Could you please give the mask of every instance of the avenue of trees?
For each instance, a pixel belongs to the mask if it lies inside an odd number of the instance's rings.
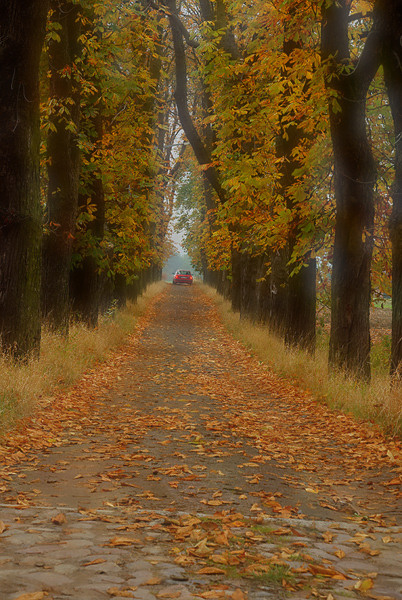
[[[100,312],[111,302],[135,298],[144,284],[160,276],[161,267],[169,252],[168,228],[175,201],[186,233],[185,247],[207,282],[231,299],[234,310],[266,324],[290,345],[315,352],[317,294],[330,293],[331,326],[329,364],[365,381],[370,379],[370,304],[385,294],[392,297],[392,343],[389,368],[394,382],[400,381],[402,366],[402,7],[399,0],[118,0],[5,0],[0,11],[0,333],[3,350],[21,358],[39,351],[41,321],[67,336],[71,316],[95,327]]]

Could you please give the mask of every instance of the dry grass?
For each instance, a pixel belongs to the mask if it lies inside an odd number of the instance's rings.
[[[375,348],[372,381],[370,385],[360,383],[339,373],[329,373],[327,361],[328,351],[328,335],[319,336],[317,351],[313,360],[305,351],[287,349],[282,340],[270,333],[267,327],[255,324],[246,319],[240,319],[239,314],[232,311],[230,303],[225,300],[210,287],[202,286],[203,290],[214,300],[222,317],[224,325],[239,340],[259,359],[270,367],[273,371],[289,380],[298,387],[311,393],[313,397],[333,408],[354,414],[357,418],[377,424],[387,434],[393,436],[402,436],[402,392],[401,387],[391,390],[387,366],[387,340]]]
[[[110,312],[101,318],[97,329],[91,330],[80,324],[72,325],[68,340],[62,337],[45,330],[42,334],[41,353],[39,360],[31,360],[24,364],[16,364],[4,357],[0,357],[0,430],[6,431],[18,420],[32,411],[38,398],[51,394],[77,381],[83,373],[97,362],[104,360],[112,350],[123,344],[129,333],[133,331],[138,317],[143,313],[150,298],[161,292],[165,285],[162,281],[151,285],[135,304],[129,304],[123,310]]]

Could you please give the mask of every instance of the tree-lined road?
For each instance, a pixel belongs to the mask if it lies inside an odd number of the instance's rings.
[[[87,375],[69,393],[41,401],[34,418],[0,445],[1,499],[0,522],[0,599],[100,600],[104,598],[223,598],[259,600],[266,598],[307,598],[315,589],[323,598],[356,597],[363,591],[373,598],[402,598],[401,552],[400,447],[343,415],[329,411],[266,370],[223,330],[214,307],[198,286],[169,286],[152,302],[127,345]]]

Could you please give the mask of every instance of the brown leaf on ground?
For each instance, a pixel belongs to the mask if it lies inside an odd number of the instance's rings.
[[[238,588],[233,592],[232,597],[231,595],[232,600],[246,600],[247,597],[242,590]]]
[[[224,574],[226,573],[225,570],[221,569],[217,567],[211,567],[213,566],[209,567],[204,567],[197,571],[197,574],[204,574],[208,575],[220,574]]]
[[[106,561],[106,559],[97,558],[99,559],[95,559],[89,562],[83,563],[83,565],[84,567],[93,565],[105,563]]]
[[[63,513],[60,513],[53,517],[52,516],[51,522],[56,525],[61,525],[67,522],[67,518],[66,517]]]
[[[105,546],[109,546],[113,547],[120,546],[129,546],[135,544],[142,544],[142,541],[140,539],[136,538],[117,536],[113,538],[112,538],[109,543],[105,544],[102,545]]]
[[[141,584],[142,585],[147,586],[151,586],[158,585],[162,583],[162,579],[158,577],[154,577]]]
[[[37,592],[29,593],[25,593],[15,598],[14,600],[42,600],[48,596],[47,592],[39,591]]]
[[[120,597],[135,598],[134,592],[136,588],[126,588],[120,589],[116,587],[112,587],[107,590],[108,594],[113,597]]]
[[[314,575],[318,575],[329,578],[346,580],[348,578],[343,574],[331,567],[323,567],[322,565],[308,564],[308,570]]]

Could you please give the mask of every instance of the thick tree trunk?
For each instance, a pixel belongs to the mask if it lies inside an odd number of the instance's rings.
[[[0,232],[0,332],[2,349],[16,357],[26,357],[29,353],[39,353],[40,335],[40,291],[41,269],[41,244],[42,232],[39,179],[39,62],[44,36],[48,4],[47,0],[3,0],[0,10]]]
[[[296,346],[307,350],[312,353],[315,348],[316,326],[316,259],[309,259],[307,266],[303,266],[297,274],[289,277],[288,284],[288,307],[286,321],[285,343],[291,346]]]
[[[67,335],[69,323],[69,280],[71,265],[72,244],[75,231],[78,197],[80,154],[78,147],[79,101],[78,84],[74,71],[74,63],[79,53],[78,39],[80,30],[77,5],[65,0],[51,0],[52,20],[62,26],[58,31],[60,41],[52,40],[49,47],[50,85],[50,99],[55,103],[50,121],[53,127],[48,136],[48,176],[49,180],[47,204],[47,219],[48,231],[44,239],[43,255],[42,314],[52,329]],[[70,115],[59,112],[64,106],[70,111]]]
[[[365,118],[365,104],[368,87],[379,65],[378,42],[376,32],[370,33],[358,63],[352,72],[346,69],[346,65],[352,66],[349,54],[348,23],[350,4],[347,0],[338,3],[332,2],[323,9],[322,50],[323,58],[328,61],[329,74],[326,87],[335,91],[340,109],[330,100],[330,122],[334,156],[336,208],[337,207],[331,283],[331,324],[329,360],[331,367],[344,370],[367,381],[370,377],[370,337],[369,318],[370,296],[370,272],[373,242],[374,211],[373,190],[376,179],[376,171],[370,144],[367,137]]]
[[[242,256],[240,250],[232,246],[231,257],[231,282],[230,293],[232,309],[235,312],[240,312],[241,308],[242,288]]]
[[[300,216],[300,208],[291,191],[296,185],[298,181],[295,171],[304,164],[295,150],[303,144],[306,144],[307,135],[300,123],[300,117],[296,110],[289,113],[288,101],[293,92],[292,87],[288,88],[289,74],[297,60],[295,52],[301,49],[301,41],[294,39],[293,24],[295,8],[291,8],[289,14],[291,22],[286,26],[283,53],[288,57],[288,61],[283,70],[282,75],[284,79],[283,106],[284,111],[281,120],[281,131],[277,143],[277,154],[282,160],[279,182],[279,193],[292,216],[287,235],[287,248],[280,251],[288,255],[289,262],[295,250],[298,236],[301,235],[300,229],[305,223]],[[309,254],[298,258],[302,265],[296,272],[292,274],[293,263],[287,264],[286,287],[286,313],[283,319],[283,306],[276,305],[281,313],[277,316],[283,323],[283,334],[287,345],[303,348],[313,353],[315,349],[316,323],[316,264]],[[308,80],[304,84],[304,91],[307,97],[308,91]]]
[[[271,272],[269,278],[270,285],[269,286],[270,294],[268,323],[273,332],[284,337],[286,328],[288,309],[287,310],[288,302],[288,255],[287,248],[282,248],[273,253],[271,259]]]
[[[71,272],[70,279],[70,291],[73,311],[76,317],[87,325],[92,328],[96,327],[98,323],[99,308],[100,304],[101,280],[98,263],[95,257],[98,245],[103,238],[105,221],[105,205],[103,185],[101,172],[99,170],[92,173],[90,182],[91,194],[90,201],[94,208],[94,220],[89,223],[88,228],[91,240],[91,248],[88,255],[84,256],[80,264]],[[94,120],[95,129],[98,135],[98,141],[100,144],[102,137],[102,116],[100,113]],[[87,198],[83,196],[83,210],[85,210]]]
[[[383,29],[382,63],[384,67],[384,76],[394,123],[395,141],[395,178],[392,190],[393,206],[389,225],[392,248],[392,336],[391,359],[391,376],[397,381],[402,381],[402,68],[402,47],[401,43],[402,23],[402,6],[399,0],[391,0],[387,2],[383,1],[378,4],[381,10],[380,17]]]
[[[254,256],[245,252],[242,254],[241,269],[241,298],[240,317],[247,317],[254,321],[257,321],[258,306],[257,285],[257,281],[259,274],[259,270],[260,256]]]

